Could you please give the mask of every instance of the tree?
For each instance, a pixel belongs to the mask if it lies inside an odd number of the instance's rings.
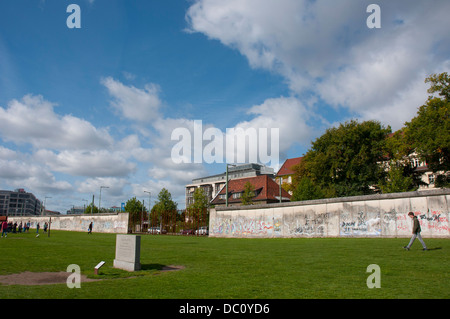
[[[383,159],[383,152],[386,138],[391,131],[390,127],[386,128],[376,121],[367,121],[360,123],[356,119],[333,128],[328,129],[324,134],[315,140],[302,161],[295,169],[294,184],[296,188],[304,177],[308,177],[312,183],[321,190],[323,197],[336,197],[373,194],[376,186],[380,180],[384,180],[385,172],[379,164]]]
[[[446,72],[439,74],[434,74],[425,79],[425,83],[431,83],[431,87],[428,89],[428,93],[434,93],[438,92],[441,97],[448,102],[449,100],[450,102],[450,77]]]
[[[145,207],[144,207],[142,202],[136,199],[136,197],[133,197],[127,201],[125,207],[125,211],[129,213],[129,220],[131,228],[134,229],[136,225],[141,224],[141,220],[147,218],[146,211]]]
[[[208,208],[209,206],[209,201],[207,196],[203,188],[200,187],[194,190],[193,199],[194,200],[192,204],[190,204],[188,208],[191,209],[198,211],[202,211]]]
[[[99,213],[98,206],[97,208],[94,204],[94,206],[91,205],[93,205],[92,203],[88,205],[85,209],[84,214],[91,214],[91,213],[95,214]]]
[[[408,168],[400,164],[396,166],[393,162],[387,174],[386,180],[380,182],[380,188],[382,191],[382,193],[391,193],[412,191],[417,189],[412,176],[404,171]]]
[[[324,195],[321,189],[315,184],[312,181],[309,177],[305,176],[297,183],[295,190],[294,188],[293,194],[291,198],[291,201],[302,201],[307,200],[320,199],[324,197]]]
[[[403,192],[416,190],[420,187],[418,186],[426,184],[422,181],[422,172],[418,171],[415,166],[415,156],[412,156],[414,150],[405,138],[405,130],[404,128],[390,135],[386,140],[384,153],[385,153],[384,169],[388,172],[385,180],[380,181],[380,188],[383,193]]]
[[[255,195],[254,191],[254,187],[250,182],[246,182],[246,183],[244,186],[244,190],[241,196],[242,204],[243,205],[251,205],[253,204],[252,199]]]
[[[450,179],[445,173],[450,170],[450,79],[446,72],[438,75],[434,74],[425,80],[426,83],[432,83],[428,93],[434,93],[438,92],[441,97],[430,96],[425,104],[420,107],[416,116],[409,122],[405,123],[405,134],[407,140],[422,161],[426,162],[428,166],[436,175],[436,187],[450,187]]]
[[[152,224],[157,223],[162,221],[163,217],[165,218],[169,214],[173,214],[177,212],[177,203],[174,202],[170,193],[167,189],[163,188],[158,195],[158,200],[152,208],[151,210],[150,217]]]
[[[201,225],[208,224],[209,218],[208,209],[209,205],[209,201],[208,197],[203,188],[199,187],[194,191],[193,198],[194,202],[188,206],[186,211],[188,220],[193,222],[199,225],[193,225],[194,227]]]

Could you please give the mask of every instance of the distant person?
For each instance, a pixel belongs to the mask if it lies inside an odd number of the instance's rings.
[[[91,222],[88,227],[88,234],[91,234],[92,233],[93,223]]]
[[[44,232],[47,232],[48,225],[46,221],[44,224]]]
[[[428,250],[426,245],[421,236],[421,229],[419,221],[417,217],[418,216],[415,216],[413,212],[410,212],[409,211],[408,216],[413,219],[413,225],[412,236],[410,241],[408,245],[404,247],[404,249],[409,250],[411,247],[416,238],[418,238],[423,247],[423,251]]]
[[[39,233],[40,225],[38,221],[36,228],[37,227],[36,233],[37,233],[36,237],[39,237]]]
[[[6,220],[2,222],[1,227],[2,233],[1,237],[3,238],[4,234],[6,239],[7,235],[8,227],[8,224]]]

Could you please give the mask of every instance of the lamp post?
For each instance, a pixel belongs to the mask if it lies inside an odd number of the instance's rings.
[[[84,209],[83,213],[84,213],[86,209],[86,205],[88,201],[89,200],[83,199],[81,200],[85,202],[84,205]]]
[[[151,210],[150,212],[151,200],[151,192],[149,191],[145,191],[144,189],[144,193],[148,193],[149,195],[149,203],[148,218],[148,230],[150,226],[150,214]]]
[[[46,199],[49,198],[53,198],[51,197],[45,197],[44,200],[44,205],[43,214],[41,215],[45,215],[46,205]]]
[[[150,212],[150,207],[151,203],[150,205],[151,201],[151,192],[149,191],[144,191],[144,193],[148,193],[149,195],[149,214]]]
[[[101,204],[101,196],[102,188],[110,188],[106,186],[100,186],[100,191],[99,202],[99,206],[98,208],[100,214]]]
[[[226,199],[226,207],[228,207],[228,178],[229,180],[228,175],[228,167],[231,166],[235,167],[237,165],[230,164],[226,164],[226,195],[225,193]]]

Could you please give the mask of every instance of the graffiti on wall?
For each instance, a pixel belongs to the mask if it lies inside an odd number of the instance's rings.
[[[322,237],[327,235],[327,226],[330,213],[318,213],[316,214],[297,214],[294,219],[284,221],[284,230],[285,234],[291,237],[302,236],[311,237],[315,236]]]
[[[94,228],[94,232],[115,233],[127,233],[128,223],[128,214],[121,214],[117,215],[83,216],[52,216],[51,223],[51,229],[56,230],[81,231],[88,231],[88,226],[92,221]],[[22,221],[27,222],[29,219],[31,228],[36,228],[37,223],[39,222],[42,228],[43,222],[50,222],[49,217],[15,217],[10,219],[18,222]]]
[[[381,219],[379,213],[374,216],[370,218],[367,217],[367,213],[363,212],[359,212],[356,216],[347,212],[341,213],[340,232],[341,236],[381,236]]]
[[[448,234],[450,230],[449,225],[448,216],[442,211],[438,211],[432,210],[428,212],[413,211],[417,217],[419,221],[423,233],[430,232],[437,235],[444,235]],[[410,232],[412,229],[412,223],[411,218],[407,215],[407,211],[405,213],[397,215],[397,231],[403,231]]]

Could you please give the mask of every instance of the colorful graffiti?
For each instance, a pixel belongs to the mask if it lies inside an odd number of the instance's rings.
[[[243,237],[348,237],[409,237],[412,229],[412,219],[407,215],[411,208],[418,218],[422,229],[422,236],[431,237],[450,238],[450,230],[449,223],[450,215],[447,209],[447,199],[445,194],[431,198],[424,196],[420,196],[390,199],[361,199],[357,202],[333,203],[315,204],[310,206],[304,205],[270,208],[254,208],[243,213],[238,210],[230,211],[218,210],[210,220],[210,236]]]

